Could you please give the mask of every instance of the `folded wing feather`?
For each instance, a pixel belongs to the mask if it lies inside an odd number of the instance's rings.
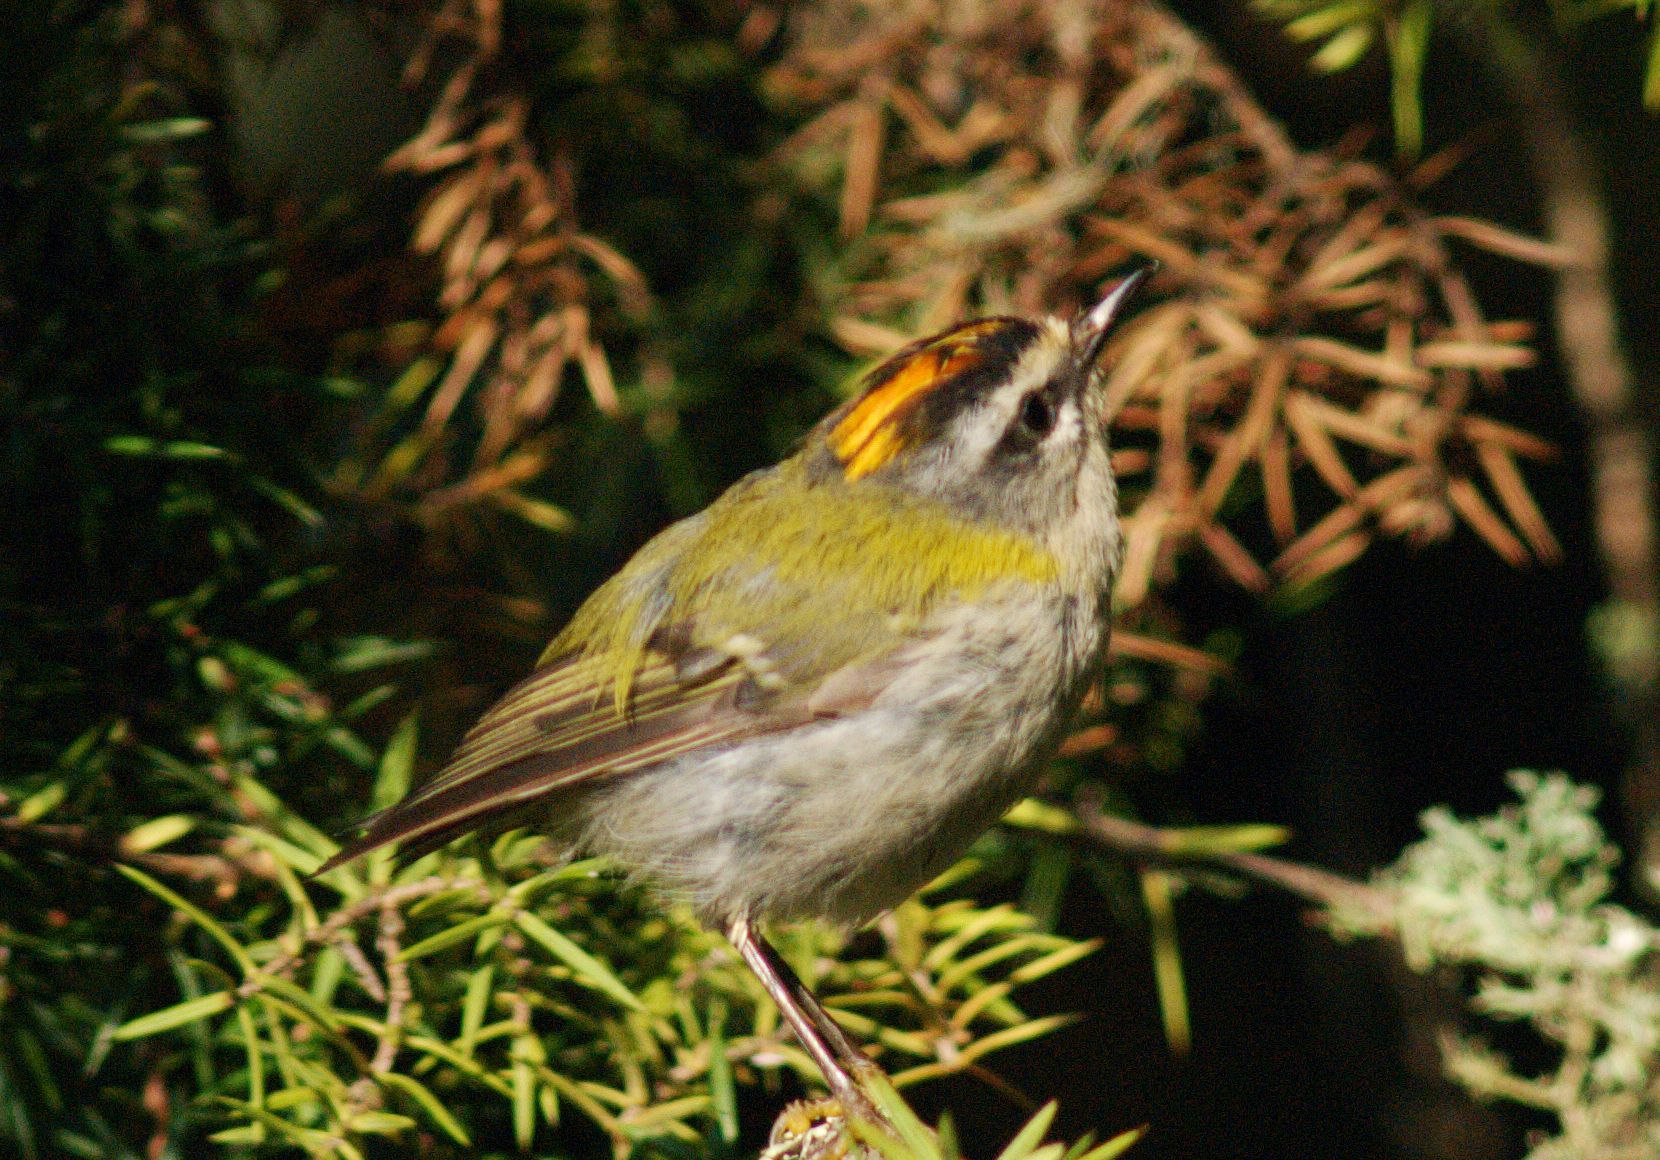
[[[798,694],[763,692],[756,680],[753,657],[743,658],[706,647],[689,648],[689,633],[660,630],[635,673],[626,710],[619,713],[612,697],[616,665],[598,657],[568,656],[551,660],[513,688],[470,730],[443,771],[403,801],[367,819],[361,834],[320,867],[319,874],[390,843],[401,843],[405,856],[419,855],[489,821],[515,813],[578,783],[642,769],[702,748],[791,727],[853,708],[838,697],[835,704]],[[861,687],[860,702],[875,691]]]

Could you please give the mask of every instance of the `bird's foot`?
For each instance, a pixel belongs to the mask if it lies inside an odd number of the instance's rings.
[[[775,1122],[768,1143],[758,1160],[858,1160],[872,1153],[850,1128],[850,1121],[861,1121],[889,1131],[887,1122],[863,1094],[859,1093],[850,1099],[845,1096],[833,1096],[796,1101],[786,1106]]]

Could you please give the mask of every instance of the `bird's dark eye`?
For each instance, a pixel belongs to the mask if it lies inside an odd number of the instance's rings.
[[[1055,409],[1049,401],[1040,394],[1035,393],[1027,396],[1022,403],[1020,414],[1020,423],[1030,433],[1039,437],[1045,436],[1053,429],[1056,419]]]

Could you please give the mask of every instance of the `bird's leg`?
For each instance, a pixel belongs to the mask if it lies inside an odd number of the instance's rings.
[[[849,1072],[875,1068],[833,1019],[809,989],[745,916],[732,920],[727,929],[728,938],[763,985],[800,1042],[824,1076],[832,1092],[847,1113],[878,1122],[882,1119]]]
[[[808,1015],[838,1061],[854,1069],[875,1067],[790,966],[766,940],[750,928],[759,955],[763,956],[770,965],[773,972],[788,988],[798,1006]]]

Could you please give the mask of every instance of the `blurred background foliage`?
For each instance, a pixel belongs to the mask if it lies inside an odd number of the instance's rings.
[[[1112,821],[1296,823],[1299,854],[1356,873],[1392,858],[1422,805],[1494,806],[1507,765],[1557,763],[1623,791],[1615,829],[1650,849],[1656,793],[1651,401],[1597,393],[1575,369],[1603,333],[1582,314],[1652,273],[1653,207],[1575,237],[1552,207],[1583,205],[1491,144],[1493,88],[1522,111],[1523,139],[1547,159],[1551,115],[1633,172],[1590,166],[1593,199],[1651,187],[1660,151],[1638,118],[1653,33],[1607,18],[1600,47],[1560,39],[1593,5],[1266,3],[1169,9],[1110,0],[1061,3],[385,2],[59,0],[0,13],[13,64],[0,81],[0,504],[0,1146],[24,1155],[730,1154],[752,1150],[811,1071],[723,944],[591,865],[549,866],[523,835],[395,865],[384,857],[310,881],[336,830],[425,774],[591,588],[654,531],[785,452],[876,355],[969,312],[1075,310],[1132,260],[1162,262],[1150,304],[1118,339],[1109,386],[1130,541],[1113,662],[1044,792],[944,883],[853,938],[790,930],[784,949],[925,1113],[951,1106],[966,1140],[1013,1138],[1034,1097],[1061,1096],[1004,1154],[1031,1155],[1051,1125],[1069,1138],[1153,1122],[1139,1154],[1508,1156],[1533,1120],[1504,1119],[1440,1087],[1432,1042],[1453,1009],[1394,962],[1304,945],[1291,907],[1229,901],[1274,826],[1125,832]],[[1553,69],[1544,107],[1516,96],[1516,61]],[[1631,80],[1628,100],[1581,98],[1602,73]],[[952,1155],[951,1136],[887,1146]],[[1637,725],[1629,758],[1609,721]],[[1606,684],[1580,636],[1592,622]]]

